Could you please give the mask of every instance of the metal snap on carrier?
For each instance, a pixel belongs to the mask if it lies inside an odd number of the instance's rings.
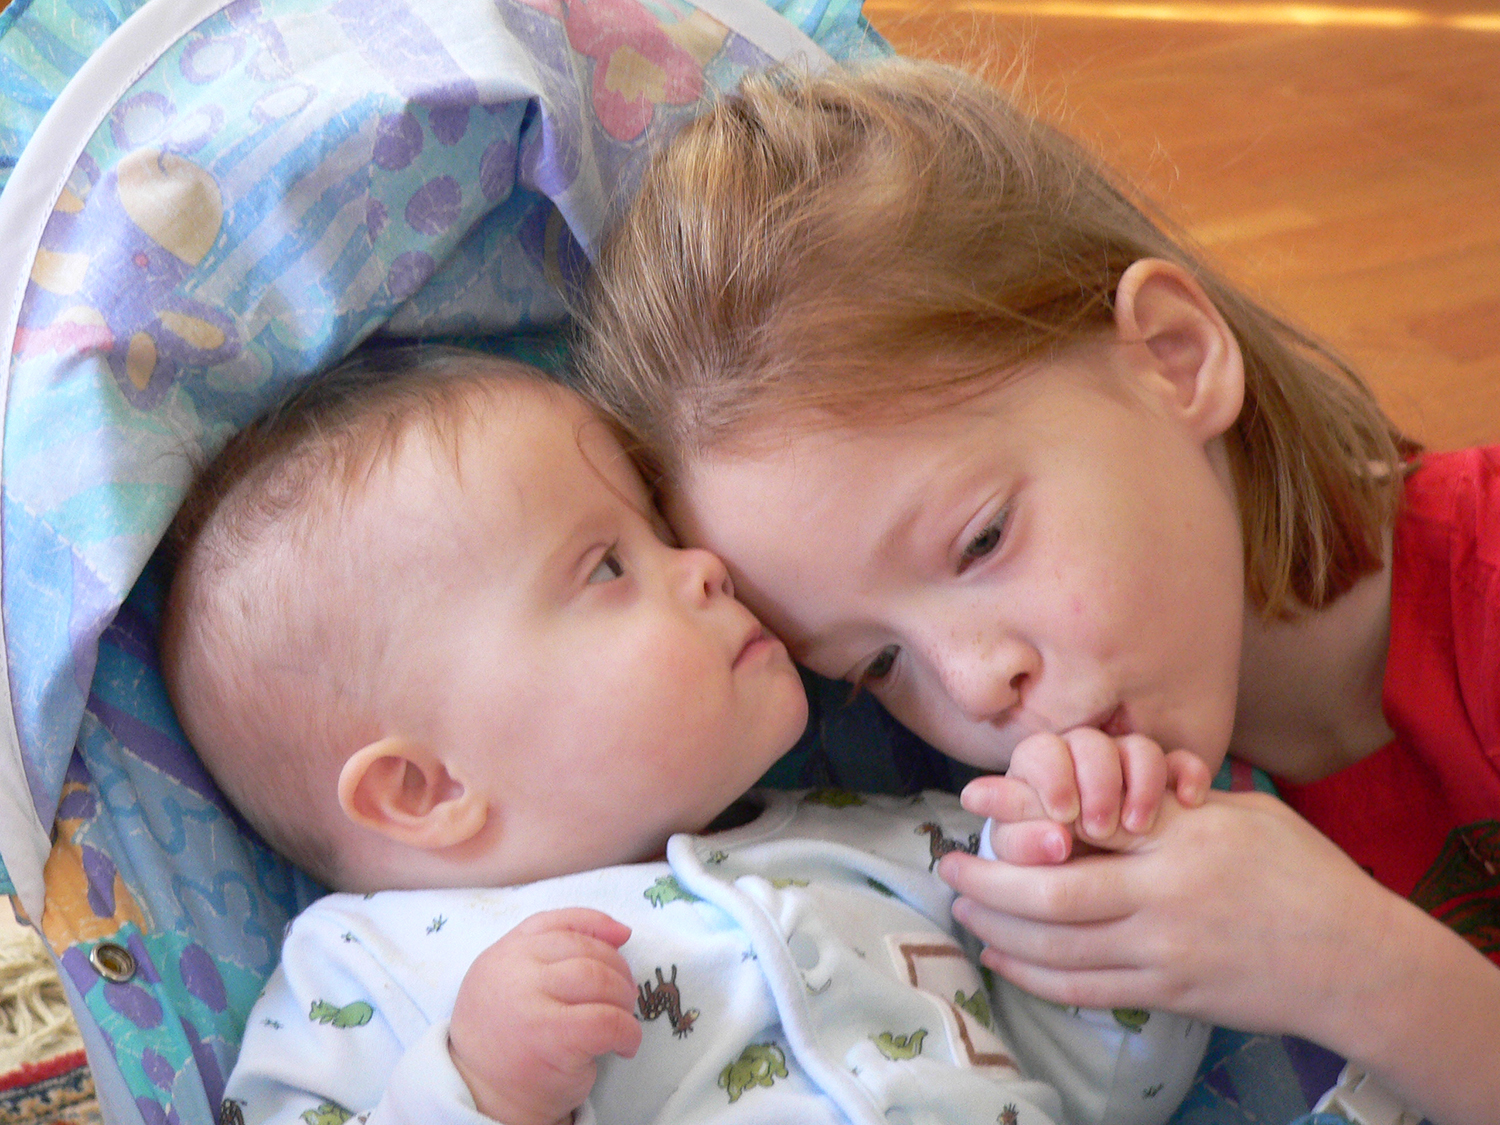
[[[89,962],[103,978],[114,983],[123,983],[129,981],[135,974],[137,967],[136,961],[132,953],[121,945],[110,942],[102,942],[89,953]]]

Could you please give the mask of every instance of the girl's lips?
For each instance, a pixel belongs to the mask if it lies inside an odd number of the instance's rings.
[[[1113,710],[1100,713],[1080,726],[1096,729],[1113,738],[1119,738],[1133,732],[1123,704],[1117,704]]]
[[[1133,732],[1123,704],[1121,704],[1108,716],[1106,720],[1099,728],[1103,733],[1115,738],[1119,738]]]

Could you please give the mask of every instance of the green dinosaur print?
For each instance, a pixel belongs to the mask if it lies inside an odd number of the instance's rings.
[[[865,803],[863,796],[857,792],[837,787],[823,787],[810,790],[802,798],[803,803],[821,805],[834,809],[861,806]]]
[[[728,853],[722,849],[717,849],[710,852],[705,858],[704,862],[708,865],[719,865],[725,862],[728,858]]]
[[[807,879],[791,877],[774,877],[770,879],[771,885],[777,889],[785,889],[789,887],[806,887],[810,885]]]
[[[997,1119],[997,1125],[1018,1125],[1019,1121],[1019,1113],[1014,1103],[1005,1105]]]
[[[437,915],[426,928],[426,933],[430,935],[441,931],[446,924],[447,920],[445,916]]]
[[[700,897],[684,889],[672,875],[664,875],[657,878],[653,884],[643,892],[643,896],[655,907],[661,908],[674,901],[694,902],[701,901]]]
[[[875,891],[887,897],[892,898],[897,897],[893,890],[879,881],[866,876],[866,883]]]
[[[342,1125],[354,1115],[351,1111],[332,1101],[325,1101],[317,1107],[303,1112],[300,1116],[302,1121],[309,1125]]]
[[[748,1089],[754,1086],[772,1087],[776,1078],[788,1077],[784,1052],[773,1043],[747,1045],[736,1061],[726,1066],[719,1075],[718,1085],[727,1091],[729,1103],[734,1103]]]
[[[309,1019],[314,1022],[330,1025],[337,1028],[352,1028],[365,1025],[370,1021],[374,1013],[374,1009],[368,1002],[356,1001],[342,1007],[338,1007],[320,999],[312,1002]]]
[[[1139,1034],[1144,1028],[1150,1017],[1149,1011],[1137,1008],[1116,1008],[1111,1010],[1115,1021],[1126,1030],[1134,1034]]]
[[[970,995],[966,996],[962,990],[955,991],[954,1001],[955,1005],[965,1011],[987,1028],[993,1028],[993,1017],[989,997],[982,989],[977,989]]]
[[[877,1036],[870,1036],[884,1056],[893,1061],[912,1059],[921,1053],[924,1039],[928,1033],[924,1027],[905,1035],[897,1035],[889,1031],[882,1032]]]

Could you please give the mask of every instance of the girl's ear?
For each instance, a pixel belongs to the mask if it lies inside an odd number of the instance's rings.
[[[354,823],[373,830],[398,843],[421,850],[434,851],[459,845],[473,838],[485,825],[489,815],[487,802],[450,773],[442,759],[421,743],[398,737],[387,737],[362,747],[345,762],[338,779],[338,800],[346,816]]]
[[[1159,259],[1141,259],[1126,269],[1117,288],[1114,307],[1116,336],[1120,343],[1144,344],[1149,351],[1151,370],[1171,406],[1199,439],[1206,442],[1228,431],[1240,413],[1245,389],[1242,354],[1232,330],[1193,276],[1176,264]]]

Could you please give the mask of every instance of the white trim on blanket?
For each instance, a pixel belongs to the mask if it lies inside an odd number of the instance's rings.
[[[45,226],[82,151],[114,104],[167,50],[196,25],[228,5],[229,0],[151,0],[125,20],[82,65],[46,113],[20,157],[0,199],[0,420],[5,417],[16,331],[29,277]],[[50,835],[31,805],[13,712],[5,645],[0,645],[0,852],[23,908],[31,918],[40,920],[43,903],[43,868],[50,849]],[[4,426],[0,423],[0,455],[3,451]]]
[[[773,59],[784,62],[798,62],[816,71],[832,67],[833,60],[817,43],[775,10],[758,0],[690,0],[696,7],[751,43]]]

